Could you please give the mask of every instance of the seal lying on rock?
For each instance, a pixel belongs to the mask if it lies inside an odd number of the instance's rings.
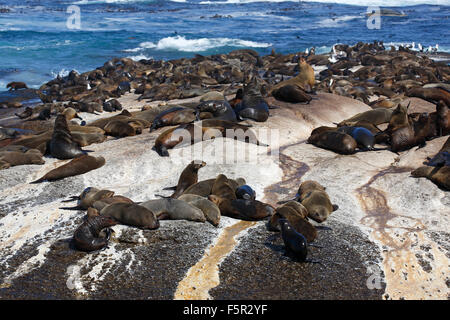
[[[345,133],[336,131],[325,131],[318,134],[314,134],[308,138],[307,142],[316,146],[330,150],[342,154],[351,154],[355,153],[357,145],[356,141],[349,135]]]
[[[30,183],[39,183],[45,181],[52,181],[62,179],[68,177],[79,175],[97,169],[101,167],[105,164],[105,159],[102,157],[95,157],[87,155],[83,155],[83,156],[76,158],[65,164],[50,171],[39,179]]]
[[[202,141],[213,139],[217,137],[227,137],[232,138],[235,140],[251,143],[261,146],[268,146],[258,140],[254,132],[250,130],[247,126],[240,125],[229,121],[213,119],[200,121],[202,122],[181,125],[177,127],[169,129],[160,134],[155,141],[155,144],[153,148],[160,156],[169,156],[168,149],[190,145]]]
[[[212,192],[212,188],[216,179],[208,179],[199,182],[187,188],[183,194],[193,194],[198,195],[204,197],[208,197]],[[245,184],[245,179],[241,178],[237,178],[236,180],[232,179],[228,179],[228,182],[233,189],[233,190],[237,190],[237,188]]]
[[[450,166],[433,167],[429,166],[423,166],[411,172],[412,177],[425,177],[430,180],[438,186],[445,190],[450,190]]]
[[[211,113],[211,114],[214,119],[225,120],[233,122],[237,121],[236,113],[228,102],[224,100],[221,101],[217,100],[213,100],[211,101],[205,101],[196,107],[197,114],[203,112],[207,112]]]
[[[151,200],[139,204],[155,213],[155,214],[159,220],[169,219],[174,220],[184,220],[200,222],[205,222],[206,219],[202,211],[196,207],[184,201],[176,199],[168,198]]]
[[[99,212],[100,216],[104,217],[108,217],[113,219],[117,222],[121,224],[137,227],[143,229],[150,229],[150,230],[159,228],[159,221],[155,214],[150,210],[143,206],[132,203],[113,203],[106,206]],[[97,210],[93,208],[89,208],[90,212],[89,215],[94,215]]]
[[[343,126],[338,129],[339,132],[341,132],[345,133],[349,135],[356,141],[359,148],[365,150],[373,150],[375,142],[375,137],[370,130],[367,129],[362,127],[348,126]]]
[[[308,217],[315,221],[320,223],[325,221],[329,216],[332,212],[336,211],[340,207],[332,204],[328,195],[320,184],[316,183],[311,183],[310,181],[306,181],[301,184],[305,184],[305,187],[300,186],[300,190],[299,199],[302,205],[307,209],[308,213]]]
[[[149,131],[151,132],[161,127],[174,125],[185,124],[190,123],[196,120],[195,112],[193,109],[180,107],[173,107],[158,114],[153,121]]]
[[[219,224],[221,215],[219,209],[217,205],[211,201],[203,197],[197,195],[191,194],[182,194],[178,199],[186,202],[200,209],[203,213],[207,221],[211,223],[213,226],[217,227]]]
[[[219,208],[222,215],[238,219],[252,221],[262,220],[267,218],[273,215],[275,211],[273,207],[268,204],[263,203],[257,200],[252,200],[236,199],[232,200],[214,195],[210,195],[208,199],[216,204]]]
[[[309,104],[309,103],[312,99],[313,98],[309,95],[299,87],[295,85],[288,84],[272,91],[272,96],[278,100],[287,102],[292,103],[303,103],[305,102]]]
[[[7,146],[6,148],[0,148],[0,169],[6,169],[12,166],[24,165],[29,164],[37,164],[41,165],[45,163],[43,159],[40,151],[36,149],[29,149],[25,148],[21,151],[12,149],[9,151]]]
[[[116,225],[116,221],[108,217],[97,216],[97,217],[88,218],[84,223],[77,228],[74,234],[73,239],[75,247],[79,250],[84,251],[94,251],[99,250],[107,246],[112,231],[109,227]],[[106,228],[106,238],[100,238],[99,234],[102,229]]]

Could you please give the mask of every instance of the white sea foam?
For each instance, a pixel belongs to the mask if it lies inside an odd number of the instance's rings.
[[[135,61],[138,61],[143,59],[147,60],[152,59],[152,57],[146,56],[141,54],[141,55],[130,56],[126,57],[129,58]]]
[[[128,49],[124,51],[131,52],[138,52],[144,49],[169,50],[175,50],[185,52],[198,52],[220,47],[224,47],[228,46],[233,47],[247,47],[262,48],[271,46],[271,43],[263,43],[239,39],[223,38],[211,38],[187,39],[182,36],[177,36],[175,37],[167,37],[160,40],[156,44],[152,42],[144,42],[140,44],[138,48]]]

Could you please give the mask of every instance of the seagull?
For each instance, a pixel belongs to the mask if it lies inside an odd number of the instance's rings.
[[[423,52],[423,48],[421,44],[419,42],[418,47],[419,51],[422,52]]]
[[[309,50],[310,49],[306,48],[305,53],[307,56],[309,54]]]

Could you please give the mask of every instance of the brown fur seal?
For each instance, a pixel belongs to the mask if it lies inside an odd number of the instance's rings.
[[[213,100],[209,101],[205,101],[198,105],[196,108],[197,115],[204,112],[208,112],[212,114],[212,118],[223,120],[231,121],[233,122],[237,121],[236,113],[228,102],[224,100],[220,101],[221,100]]]
[[[317,231],[315,227],[310,223],[307,220],[308,211],[305,207],[296,201],[289,201],[282,206],[276,209],[276,213],[271,217],[268,223],[268,229],[272,231],[281,231],[279,225],[279,219],[282,218],[287,219],[294,229],[305,236],[308,242],[313,242],[317,237]]]
[[[447,91],[439,88],[431,88],[413,87],[406,92],[406,95],[410,97],[416,97],[421,98],[432,103],[437,103],[441,100],[445,102],[448,107],[450,104],[450,92]]]
[[[349,135],[341,132],[335,131],[326,131],[319,134],[312,135],[308,139],[308,143],[314,144],[316,146],[330,150],[342,154],[351,154],[355,153],[355,148],[356,150],[357,145],[356,141]]]
[[[61,160],[76,158],[85,154],[78,144],[74,142],[67,123],[66,117],[63,115],[58,115],[56,119],[53,134],[51,140],[49,144],[50,154],[54,157]]]
[[[442,136],[450,134],[450,116],[449,105],[448,105],[442,100],[441,100],[437,103],[436,107],[437,117],[437,125],[438,133],[441,137]]]
[[[262,146],[269,146],[259,141],[255,134],[248,127],[224,120],[210,119],[212,120],[206,120],[193,124],[184,124],[174,128],[169,129],[160,134],[155,141],[155,144],[153,148],[160,156],[169,156],[168,149],[190,145],[204,140],[213,138],[218,135],[222,137],[228,137],[237,140]]]
[[[308,213],[308,217],[315,221],[320,223],[326,220],[331,213],[335,211],[339,208],[337,205],[333,205],[330,200],[328,194],[323,190],[321,185],[316,183],[312,183],[311,181],[307,181],[304,188],[300,187],[301,191],[299,196],[301,204],[307,209]]]
[[[294,85],[302,89],[307,92],[311,92],[315,84],[315,79],[314,70],[306,61],[303,57],[300,57],[298,64],[299,68],[299,74],[292,78],[281,82],[276,85],[272,88],[271,92],[273,95],[273,91],[285,86],[286,85]]]
[[[187,188],[183,194],[191,194],[198,195],[203,197],[207,197],[211,194],[212,190],[212,188],[216,179],[207,179],[209,180],[204,180],[197,183]],[[228,179],[228,182],[232,187],[235,190],[240,186],[244,185],[246,183],[244,178],[239,178],[235,180],[233,179]]]
[[[235,105],[234,111],[240,120],[250,119],[259,122],[264,122],[268,119],[269,115],[269,106],[261,94],[261,88],[257,81],[257,77],[253,77],[253,80],[249,83],[244,85],[243,92],[243,98],[239,103]]]
[[[92,209],[93,208],[99,211],[100,211],[105,207],[108,205],[115,203],[124,203],[133,204],[134,202],[130,199],[126,197],[118,195],[119,196],[114,196],[95,201],[92,205]]]
[[[198,182],[198,170],[206,165],[206,163],[202,161],[196,161],[194,160],[183,170],[181,174],[176,187],[166,188],[164,190],[175,188],[175,192],[169,197],[177,199],[188,187]]]
[[[143,229],[155,229],[159,228],[159,221],[154,213],[150,210],[143,206],[132,203],[113,203],[104,207],[100,212],[100,216],[109,217],[121,224],[137,227]]]
[[[168,198],[161,199],[151,200],[141,203],[141,205],[154,212],[159,220],[167,219],[176,220],[184,220],[200,222],[205,222],[206,219],[202,211],[196,207],[184,201],[176,199]]]
[[[296,231],[287,219],[279,219],[279,223],[280,225],[282,238],[285,245],[287,255],[292,255],[295,259],[300,261],[305,262],[307,257],[307,241],[305,237],[300,233]]]
[[[423,166],[411,172],[412,177],[426,177],[441,188],[445,190],[450,190],[450,166],[433,167],[429,166]]]
[[[214,195],[210,195],[208,199],[216,204],[219,208],[222,215],[238,219],[251,221],[262,220],[267,218],[274,214],[275,210],[272,206],[261,202],[257,200],[252,200],[236,199],[232,200]]]
[[[163,111],[155,117],[150,128],[150,132],[151,132],[161,127],[174,125],[185,124],[190,123],[196,120],[195,111],[191,109],[180,107],[174,107],[167,110]]]
[[[101,167],[105,164],[105,159],[102,157],[95,157],[87,155],[83,155],[83,156],[76,158],[65,164],[59,167],[52,170],[39,179],[30,183],[39,183],[45,181],[52,181],[62,179],[68,177],[79,175],[97,169]]]
[[[6,88],[9,88],[9,91],[21,89],[26,89],[28,88],[26,84],[23,82],[11,82],[7,84]]]
[[[390,121],[392,114],[394,110],[392,109],[379,108],[360,113],[354,116],[339,123],[338,126],[351,126],[355,125],[358,121],[364,121],[370,123],[374,125],[378,125],[383,123],[387,123]]]
[[[0,151],[0,158],[1,168],[4,169],[14,166],[32,164],[37,164],[41,165],[45,163],[43,159],[40,151],[35,149],[28,149],[24,151],[8,151],[3,148]]]
[[[291,103],[303,103],[305,102],[309,104],[309,103],[312,99],[313,98],[309,95],[299,87],[295,85],[292,85],[288,84],[272,91],[272,95],[275,99]]]
[[[197,195],[191,194],[182,194],[178,199],[186,202],[200,209],[203,213],[207,221],[211,223],[213,226],[217,227],[219,224],[221,215],[220,214],[220,210],[216,204],[209,200],[203,197]]]
[[[118,138],[120,138],[130,136],[135,136],[137,132],[135,128],[126,121],[117,120],[113,120],[109,122],[104,126],[105,134]]]
[[[109,198],[114,196],[114,191],[108,190],[100,190],[96,188],[92,187],[89,187],[84,189],[80,196],[76,197],[76,196],[71,198],[74,200],[78,200],[78,205],[77,207],[85,210],[93,206],[94,202],[104,199]]]
[[[108,217],[97,216],[88,218],[83,224],[78,227],[74,233],[73,239],[75,247],[79,250],[88,252],[93,251],[99,250],[107,246],[108,242],[110,238],[111,231],[108,227],[113,226],[117,224],[114,220]],[[106,238],[100,238],[99,235],[100,231],[105,228],[108,228],[106,231]]]

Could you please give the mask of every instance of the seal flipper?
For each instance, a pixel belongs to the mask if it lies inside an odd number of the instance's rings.
[[[176,190],[177,186],[171,186],[173,187],[168,187],[162,189],[164,190]]]
[[[165,198],[163,199],[168,199],[171,197],[169,196],[164,196],[159,194],[155,194],[156,197]]]

